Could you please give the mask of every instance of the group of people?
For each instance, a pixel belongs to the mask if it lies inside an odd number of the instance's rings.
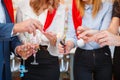
[[[12,1],[10,0],[0,0],[0,10],[1,14],[0,19],[0,79],[3,80],[11,80],[10,65],[10,52],[13,52],[18,55],[22,57],[23,51],[24,50],[25,50],[26,58],[25,65],[28,71],[21,79],[24,80],[59,80],[60,73],[59,66],[59,62],[58,58],[60,54],[64,55],[69,54],[71,49],[75,47],[77,47],[75,52],[74,59],[74,66],[73,64],[74,70],[74,80],[112,80],[112,71],[113,69],[114,80],[120,80],[119,74],[120,72],[120,61],[119,63],[120,57],[120,46],[120,38],[119,34],[120,18],[120,0],[117,0],[113,1],[113,4],[109,2],[102,2],[102,0],[72,0],[72,5],[68,12],[68,29],[66,35],[65,43],[64,45],[60,43],[62,36],[64,36],[64,32],[65,20],[66,15],[65,6],[62,4],[60,4],[60,0],[27,0],[20,2],[20,3],[17,10],[16,23],[14,23],[14,17],[13,12]],[[34,59],[33,55],[36,51],[36,45],[29,43],[28,44],[24,43],[19,40],[18,36],[22,38],[23,40],[27,37],[25,36],[31,34],[29,35],[33,34],[33,36],[38,35],[40,35],[40,44],[36,44],[41,47],[39,48],[36,54],[36,59],[38,63],[38,65],[32,65],[31,63]],[[112,64],[111,53],[109,47],[108,48],[109,45],[116,46],[113,61],[113,67],[112,69]],[[77,43],[78,39],[83,39],[85,45],[80,47]]]

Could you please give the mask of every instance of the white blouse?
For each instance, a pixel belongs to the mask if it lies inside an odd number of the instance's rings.
[[[51,55],[55,56],[59,56],[59,54],[57,46],[60,40],[64,33],[65,16],[65,6],[61,4],[60,4],[58,8],[51,24],[47,29],[46,32],[52,32],[56,34],[57,36],[57,41],[56,46],[54,46],[50,45],[50,43],[48,39],[38,30],[36,30],[36,34],[38,34],[35,36],[39,36],[37,38],[40,42],[39,41],[40,45],[47,45],[48,47],[47,49]],[[35,14],[29,4],[29,1],[31,0],[25,0],[19,4],[17,14],[17,22],[20,22],[26,20],[30,18],[37,19],[39,21],[40,21],[41,24],[44,25],[46,20],[47,15],[47,11],[49,10],[46,10],[43,12],[38,16]],[[31,39],[29,38],[33,38],[33,35],[32,34],[28,34],[27,32],[20,34],[20,38],[23,40],[27,38],[27,39],[30,43]]]

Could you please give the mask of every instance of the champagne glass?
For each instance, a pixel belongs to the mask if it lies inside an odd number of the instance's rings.
[[[39,39],[38,41],[37,36],[36,36],[32,38],[31,43],[35,45],[39,44]],[[34,53],[33,54],[34,59],[33,62],[30,63],[33,65],[38,65],[39,63],[35,60],[37,60],[36,57],[36,53]],[[38,46],[36,49],[35,47],[35,51],[37,52],[39,48]]]
[[[39,40],[41,40],[40,36],[41,38],[41,34],[39,30],[36,30],[36,36],[33,36],[33,34],[30,34],[27,32],[19,34],[19,36],[18,36],[20,41],[25,44],[23,45],[26,45],[26,43],[38,44],[42,41]],[[25,75],[23,74],[29,71],[25,69],[25,61],[27,58],[26,57],[26,53],[25,55],[26,51],[26,48],[23,49],[22,60],[23,60],[21,65],[20,66],[20,73],[21,71],[20,77],[23,77]],[[35,53],[32,55],[34,56],[34,60],[33,63],[30,64],[36,65],[38,64],[36,61],[36,53]],[[36,51],[37,53],[38,48],[37,47]]]
[[[23,50],[22,53],[22,59],[20,67],[20,77],[24,77],[24,73],[28,72],[28,71],[25,66],[25,60],[27,59],[26,56],[26,51],[27,51],[25,46],[22,50]],[[21,43],[25,43],[23,44],[26,46],[26,39],[25,39],[21,41],[23,42]]]
[[[39,30],[36,30],[36,35],[34,37],[33,34],[30,38],[30,43],[35,44],[33,45],[38,45],[35,49],[35,53],[33,53],[34,60],[32,60],[34,61],[30,63],[33,65],[38,65],[39,63],[37,61],[36,54],[39,49],[40,51],[40,47],[39,46],[41,42],[41,38],[42,34]]]

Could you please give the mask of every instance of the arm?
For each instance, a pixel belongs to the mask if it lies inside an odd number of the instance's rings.
[[[76,32],[74,28],[74,26],[72,16],[72,9],[70,9],[68,13],[68,29],[66,35],[66,43],[70,43],[69,44],[71,43],[70,47],[71,45],[71,49],[72,48],[76,46],[77,45],[76,40],[77,42]]]
[[[18,23],[15,24],[14,29],[14,31],[13,29],[14,33],[18,33],[16,32],[22,33],[27,32],[31,34],[32,32],[35,36],[36,32],[36,28],[37,29],[41,31],[42,31],[42,26],[40,22],[38,20],[30,18],[23,21],[23,15],[22,17],[23,14],[21,8],[18,7],[17,14],[17,19],[16,19]]]
[[[18,36],[15,36],[11,38],[10,45],[11,51],[14,52],[14,51],[17,46],[21,45],[21,43],[18,38]]]
[[[109,28],[108,27],[108,31],[112,32],[114,34],[118,34],[119,26],[120,19],[117,17],[113,17]]]
[[[60,53],[62,53],[66,54],[70,53],[70,50],[74,47],[75,47],[77,43],[76,44],[77,40],[77,39],[75,31],[73,22],[72,17],[72,13],[71,8],[68,13],[68,29],[66,35],[65,49],[65,52],[64,49],[63,45],[59,44],[58,47]]]
[[[96,40],[100,45],[101,46],[107,46],[105,45],[114,46],[120,46],[120,36],[118,35],[113,34],[110,32],[106,30],[104,31],[102,31],[96,35],[96,39],[98,40]]]
[[[57,13],[55,17],[54,23],[52,24],[55,24],[51,27],[53,27],[51,31],[54,31],[52,32],[56,34],[56,36],[55,45],[49,44],[48,46],[48,50],[52,55],[57,56],[59,55],[58,48],[58,44],[60,43],[60,39],[61,41],[64,35],[64,30],[65,26],[64,28],[65,24],[65,7],[61,5],[60,5],[58,9]],[[53,41],[54,41],[54,40],[53,39]],[[53,53],[55,54],[52,54]]]
[[[113,33],[113,34],[117,34],[119,29],[118,28],[120,24],[119,25],[120,19],[120,13],[118,13],[119,10],[118,9],[120,8],[118,2],[115,1],[113,5],[112,18],[113,16],[109,29],[107,30]]]
[[[118,33],[118,29],[120,20],[119,16],[120,14],[117,13],[115,9],[116,7],[120,8],[115,4],[117,3],[114,3],[113,8],[113,16],[109,29],[108,27],[108,31],[103,31],[96,35],[96,38],[98,42],[101,46],[109,45],[114,46],[120,46],[120,36],[116,35]]]
[[[110,46],[120,46],[120,36],[115,34],[119,33],[118,32],[119,24],[120,19],[119,21],[119,17],[113,17],[109,28],[107,29],[109,30],[103,31],[102,31],[95,36],[97,41],[100,45],[101,46],[109,45]]]

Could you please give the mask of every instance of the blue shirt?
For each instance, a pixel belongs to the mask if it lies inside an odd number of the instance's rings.
[[[82,19],[82,26],[85,27],[86,27],[97,30],[104,30],[108,28],[111,21],[112,11],[112,4],[108,2],[104,2],[103,4],[102,2],[101,8],[98,13],[93,19],[92,14],[92,5],[86,5],[85,8],[85,13]],[[70,9],[68,13],[68,30],[66,36],[66,41],[70,40],[73,41],[76,46],[78,45],[76,43],[77,39],[75,31],[73,22],[72,17],[72,9]],[[86,43],[85,46],[82,47],[82,49],[89,50],[100,48],[99,44],[95,42],[88,42],[90,43]]]

